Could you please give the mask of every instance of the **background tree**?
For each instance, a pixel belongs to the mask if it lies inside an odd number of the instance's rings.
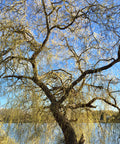
[[[2,88],[1,95],[9,95],[8,103],[10,103],[12,107],[18,107],[27,111],[33,112],[34,116],[40,115],[42,111],[51,111],[55,120],[59,125],[63,132],[66,144],[72,144],[83,143],[83,139],[77,137],[74,129],[71,124],[71,120],[67,116],[68,108],[75,113],[79,108],[79,110],[96,108],[95,102],[98,100],[102,101],[115,108],[120,112],[119,103],[117,98],[119,90],[116,86],[119,86],[119,65],[117,64],[120,60],[118,54],[117,56],[120,36],[120,15],[119,11],[120,7],[120,3],[116,1],[112,0],[103,1],[71,0],[52,1],[48,0],[28,0],[19,0],[15,1],[9,0],[11,1],[2,1],[0,5],[0,51],[0,66],[1,88]],[[79,116],[75,115],[75,119],[77,120]]]

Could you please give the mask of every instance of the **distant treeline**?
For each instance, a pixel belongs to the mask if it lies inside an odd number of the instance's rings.
[[[42,122],[40,123],[44,122],[48,122],[49,120],[52,121],[52,118],[50,117],[50,113],[44,112],[45,113],[40,113],[32,111],[30,112],[31,111],[26,112],[28,111],[24,111],[20,109],[9,109],[3,108],[5,109],[0,109],[0,121],[7,123],[9,122],[14,123],[25,123],[38,122]]]
[[[0,121],[6,123],[10,122],[15,123],[30,123],[34,122],[38,123],[43,123],[47,122],[47,123],[51,122],[55,122],[52,116],[52,113],[48,112],[50,111],[45,111],[42,113],[35,112],[31,111],[31,112],[24,111],[20,109],[11,109],[3,108],[5,109],[0,109]],[[120,114],[118,112],[112,111],[88,111],[81,112],[77,111],[77,113],[71,114],[72,115],[72,119],[70,115],[69,118],[67,119],[71,120],[71,122],[85,123],[90,122],[94,123],[101,122],[107,122],[111,123],[111,122],[115,123],[119,123],[120,121]]]

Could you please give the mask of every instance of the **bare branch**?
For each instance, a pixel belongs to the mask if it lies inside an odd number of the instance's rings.
[[[71,26],[75,21],[78,17],[78,15],[81,10],[79,10],[76,14],[76,16],[74,16],[72,21],[67,25],[66,26],[54,25],[55,26],[51,27],[50,31],[51,30],[55,28],[57,28],[61,30],[64,30]],[[85,15],[83,14],[79,15],[81,16]]]
[[[28,79],[32,80],[32,77],[20,75],[7,75],[2,78],[11,78],[24,79]]]
[[[105,88],[103,86],[99,86],[98,84],[98,86],[90,84],[86,84],[85,82],[85,86],[86,85],[94,88],[103,89]]]
[[[113,58],[109,59],[99,59],[97,63],[96,62],[95,67],[99,62],[103,61],[107,61],[116,60]]]
[[[49,28],[48,15],[47,14],[45,5],[44,0],[42,0],[43,7],[46,20],[47,32],[48,34],[49,32]]]
[[[1,51],[0,53],[0,57],[6,55],[11,49],[9,47],[9,49]]]
[[[49,31],[46,36],[46,37],[41,45],[41,47],[33,53],[32,58],[31,56],[31,60],[36,59],[36,58],[38,55],[43,49],[45,45],[49,38],[50,32],[51,31]]]
[[[117,59],[115,60],[109,64],[105,66],[99,68],[87,70],[85,72],[84,71],[82,75],[71,84],[70,88],[67,88],[70,90],[71,89],[83,79],[86,75],[91,74],[97,73],[105,70],[108,69],[120,61],[119,59]]]
[[[68,42],[67,38],[65,38],[68,49],[70,50],[73,55],[74,59],[75,58],[78,65],[78,69],[79,69],[82,74],[83,72],[81,68],[80,65],[79,57],[73,48],[73,47],[70,46]]]
[[[110,84],[112,80],[113,79],[111,79],[108,84],[107,90],[108,94],[114,101],[115,105],[117,104],[116,99],[114,98],[109,90],[110,88],[109,89],[110,85]]]
[[[23,60],[26,61],[30,62],[31,61],[27,58],[19,56],[9,56],[4,59],[0,61],[0,64],[3,64],[1,63],[7,62],[13,59]]]
[[[112,103],[104,98],[99,97],[95,97],[97,98],[93,98],[90,102],[89,100],[88,104],[91,104],[97,100],[101,100],[108,104],[109,105],[110,105],[118,109],[120,113],[120,108],[115,104]]]
[[[95,97],[97,98],[94,98],[87,103],[82,104],[80,103],[77,104],[73,106],[69,106],[70,109],[75,109],[88,107],[91,108],[96,108],[97,106],[92,105],[96,100],[100,100],[103,101],[109,105],[113,106],[113,107],[118,109],[120,113],[120,108],[116,105],[118,104],[114,104],[104,98],[99,97]]]
[[[58,104],[57,103],[55,96],[53,95],[52,94],[49,88],[40,80],[39,80],[35,77],[32,78],[32,79],[34,83],[38,85],[44,92],[51,102],[52,104],[56,104],[54,103]]]
[[[66,90],[66,94],[58,101],[61,103],[66,99],[69,94],[70,90],[76,85],[84,78],[85,78],[86,75],[91,74],[97,73],[105,70],[110,68],[111,67],[115,64],[119,62],[120,60],[118,59],[115,60],[109,64],[105,66],[99,68],[87,70],[86,71],[82,73],[80,77],[77,77],[79,78],[72,82],[72,83]]]

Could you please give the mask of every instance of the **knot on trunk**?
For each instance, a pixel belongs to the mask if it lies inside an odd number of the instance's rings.
[[[82,134],[80,139],[78,143],[79,144],[84,144],[85,140],[84,135]]]

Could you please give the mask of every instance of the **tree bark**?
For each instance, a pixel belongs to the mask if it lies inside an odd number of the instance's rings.
[[[53,114],[54,117],[56,121],[59,125],[61,128],[64,135],[65,143],[66,144],[77,144],[77,138],[75,132],[70,123],[67,119],[59,110],[59,106],[56,105],[58,104],[51,104],[50,109]]]

